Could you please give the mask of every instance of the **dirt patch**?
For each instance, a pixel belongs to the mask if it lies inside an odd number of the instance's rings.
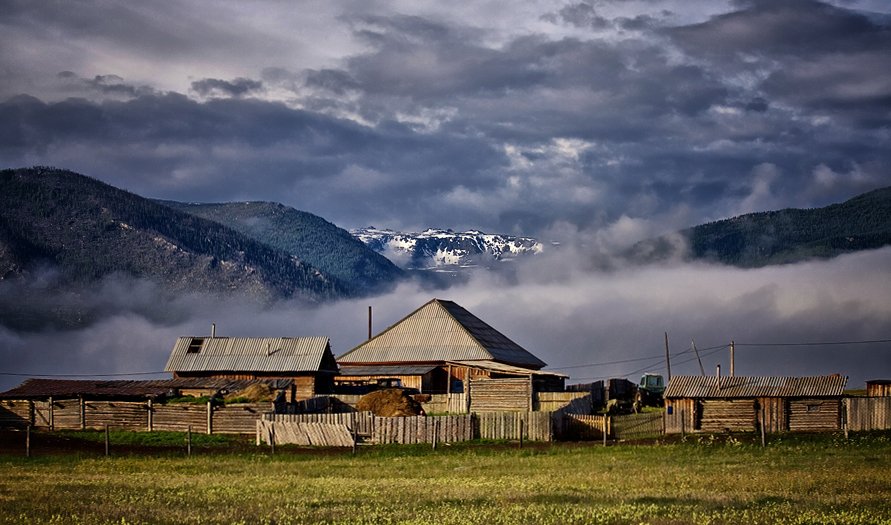
[[[356,406],[357,410],[362,411],[371,411],[374,415],[382,417],[392,417],[424,415],[424,411],[420,404],[403,390],[399,389],[384,389],[367,394],[360,398]]]

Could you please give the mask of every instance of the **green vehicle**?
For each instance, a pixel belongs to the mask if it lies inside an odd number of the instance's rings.
[[[638,387],[637,400],[641,406],[661,406],[663,401],[663,394],[665,390],[665,383],[662,375],[653,373],[645,373],[641,378]]]

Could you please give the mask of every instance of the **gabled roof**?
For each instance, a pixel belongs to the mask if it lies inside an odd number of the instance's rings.
[[[841,397],[847,382],[846,376],[833,375],[831,376],[797,377],[779,377],[773,376],[751,377],[742,376],[728,377],[704,376],[673,376],[664,394],[664,398],[687,398],[710,399],[775,397]]]
[[[433,299],[384,331],[341,356],[338,361],[342,363],[408,363],[462,361],[492,361],[535,369],[544,367],[545,363],[465,309],[452,301]]]
[[[241,338],[221,337],[179,337],[164,369],[169,372],[275,372],[286,373],[309,372],[337,372],[337,366],[330,349],[330,343],[328,337]]]

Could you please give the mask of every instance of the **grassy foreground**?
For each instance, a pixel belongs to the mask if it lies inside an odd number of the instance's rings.
[[[355,458],[347,452],[323,453],[283,448],[271,457],[267,449],[242,449],[233,453],[208,453],[188,458],[179,453],[139,454],[105,457],[95,454],[61,454],[33,457],[0,455],[0,523],[123,523],[427,523],[431,524],[500,523],[620,523],[653,524],[793,523],[836,524],[891,523],[891,439],[887,433],[844,440],[841,436],[778,438],[766,449],[732,440],[726,443],[701,439],[672,444],[637,446],[558,445],[519,450],[513,446],[444,446],[432,453],[427,447],[365,448]]]

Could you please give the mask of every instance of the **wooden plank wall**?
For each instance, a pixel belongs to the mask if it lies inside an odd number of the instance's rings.
[[[153,429],[160,431],[177,431],[184,432],[191,426],[192,432],[207,433],[207,406],[204,404],[155,404],[153,407]]]
[[[53,428],[57,430],[79,430],[83,428],[81,408],[81,399],[68,399],[66,400],[58,400],[53,402],[53,420],[54,424]],[[37,418],[39,423],[48,427],[49,417],[49,402],[35,402],[35,411],[46,415]]]
[[[5,400],[0,402],[0,428],[23,428],[32,422],[31,404],[25,400]]]
[[[758,398],[758,405],[763,413],[763,419],[766,433],[775,433],[787,431],[789,428],[787,405],[785,398]],[[761,425],[761,413],[757,414],[758,419],[757,424]]]
[[[599,440],[603,438],[605,419],[607,424],[609,424],[607,416],[601,415],[586,415],[567,413],[562,415],[562,422],[556,430],[556,438],[568,440]],[[609,428],[607,425],[606,432],[609,433]]]
[[[255,422],[257,435],[257,444],[270,443],[274,440],[276,444],[292,444],[306,446],[350,447],[354,444],[353,435],[346,425],[315,422],[308,422],[304,423],[258,420]]]
[[[429,401],[421,403],[426,414],[464,414],[468,413],[467,400],[466,393],[453,393],[449,394],[432,394]]]
[[[552,418],[552,413],[548,412],[494,412],[474,414],[478,421],[478,434],[480,439],[507,440],[519,440],[522,420],[523,438],[532,441],[552,441],[554,437]]]
[[[788,422],[790,431],[814,431],[837,430],[841,428],[841,401],[836,399],[831,400],[819,399],[806,399],[802,400],[790,400],[788,406]]]
[[[217,406],[213,408],[212,420],[212,431],[216,434],[251,434],[256,432],[256,422],[261,418],[263,414],[271,410],[270,403],[245,403],[243,404],[229,404],[222,406]]]
[[[85,401],[84,406],[84,427],[88,429],[103,429],[106,425],[117,430],[132,430],[143,431],[148,429],[148,410],[145,402]],[[55,407],[53,413],[55,419],[56,412]]]
[[[551,412],[559,410],[563,410],[567,413],[580,414],[592,414],[594,408],[592,396],[590,392],[535,392],[533,396],[533,411]]]
[[[885,430],[891,429],[891,397],[886,397],[866,397],[848,398],[844,400],[847,416],[847,426],[849,430],[856,431]]]
[[[665,430],[666,434],[673,434],[690,433],[694,431],[696,418],[696,407],[695,400],[687,398],[682,399],[670,399],[666,400],[665,424]]]
[[[373,433],[375,416],[370,412],[355,412],[351,413],[323,413],[301,414],[274,414],[268,413],[263,415],[262,419],[266,421],[272,421],[284,423],[321,423],[337,425],[343,425],[351,430],[356,427],[359,434],[370,437]]]
[[[617,439],[643,439],[661,436],[664,432],[664,420],[662,412],[648,412],[646,413],[622,415],[612,417],[610,428],[611,435]]]
[[[529,411],[532,407],[532,386],[529,378],[507,378],[503,379],[471,379],[469,383],[470,411],[474,413],[512,411]]]
[[[701,416],[700,429],[705,432],[742,431],[754,431],[756,418],[755,405],[754,400],[746,399],[742,400],[703,400],[701,406],[702,411]]]
[[[439,442],[456,442],[477,439],[508,440],[519,440],[522,420],[523,438],[532,441],[552,441],[554,436],[551,412],[512,412],[438,416],[396,417],[392,418],[376,417],[367,412],[348,414],[265,414],[263,419],[267,421],[302,423],[323,423],[344,425],[351,429],[357,424],[359,434],[366,435],[375,443],[432,443],[434,425],[439,424],[438,437]]]

